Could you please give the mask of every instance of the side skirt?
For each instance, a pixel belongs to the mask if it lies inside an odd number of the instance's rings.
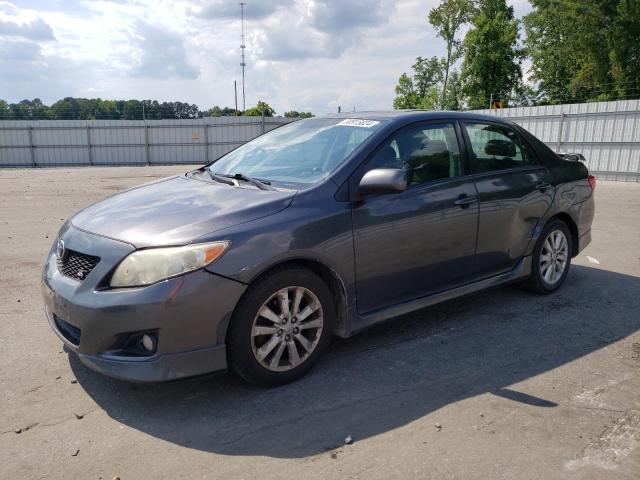
[[[439,293],[431,295],[381,309],[362,315],[355,313],[351,318],[349,323],[350,329],[350,334],[354,334],[375,324],[393,318],[436,304],[478,292],[486,289],[505,285],[526,277],[530,274],[531,268],[532,256],[523,257],[511,271],[492,277]]]

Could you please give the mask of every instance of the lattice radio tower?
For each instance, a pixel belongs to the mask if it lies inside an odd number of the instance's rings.
[[[241,46],[240,44],[241,52],[241,62],[240,64],[242,68],[242,110],[244,114],[246,108],[245,101],[245,69],[246,65],[245,60],[245,51],[244,28],[244,8],[247,4],[244,2],[240,2],[239,4],[241,8]]]

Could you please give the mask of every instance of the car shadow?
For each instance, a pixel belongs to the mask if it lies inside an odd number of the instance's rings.
[[[113,380],[88,370],[73,353],[69,355],[70,364],[81,386],[116,421],[158,438],[194,449],[231,455],[261,455],[284,458],[297,458],[313,455],[340,446],[347,435],[359,440],[396,429],[454,402],[478,395],[490,393],[537,408],[555,408],[555,402],[518,391],[514,384],[566,364],[626,337],[640,329],[640,317],[637,313],[640,278],[587,267],[574,266],[563,288],[553,295],[537,296],[511,286],[452,301],[392,320],[346,340],[335,339],[329,351],[309,375],[295,383],[270,389],[249,386],[229,374],[157,385],[135,385]]]

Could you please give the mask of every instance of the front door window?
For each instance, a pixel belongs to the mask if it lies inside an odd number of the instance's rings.
[[[455,130],[453,124],[441,124],[416,127],[401,131],[383,146],[370,161],[367,169],[384,168],[397,168],[406,170],[408,185],[416,185],[432,181],[456,177],[462,175],[462,163]]]

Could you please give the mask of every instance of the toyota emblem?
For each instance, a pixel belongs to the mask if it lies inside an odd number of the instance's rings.
[[[57,243],[56,250],[57,257],[61,260],[63,260],[66,252],[64,242],[61,238]]]

